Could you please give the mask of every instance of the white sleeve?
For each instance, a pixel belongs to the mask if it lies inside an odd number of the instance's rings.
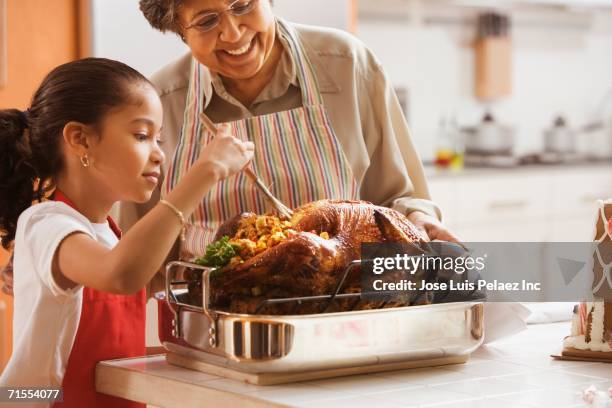
[[[30,257],[36,273],[45,285],[50,289],[54,296],[72,296],[78,292],[82,285],[66,290],[60,287],[55,280],[52,273],[52,264],[55,253],[62,241],[68,236],[76,232],[82,232],[95,239],[95,233],[82,215],[67,206],[54,202],[52,206],[47,206],[38,211],[30,212],[22,224],[24,241],[28,247]]]

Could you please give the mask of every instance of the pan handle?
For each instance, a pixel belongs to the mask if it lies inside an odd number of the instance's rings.
[[[217,344],[217,315],[213,310],[209,309],[210,289],[210,274],[216,269],[188,262],[174,261],[166,264],[166,279],[165,290],[167,303],[174,314],[174,326],[173,335],[178,338],[181,338],[180,309],[183,308],[196,309],[201,311],[209,320],[209,345],[214,348]],[[176,272],[180,267],[193,269],[202,270],[202,306],[200,307],[180,302],[173,293],[173,287],[180,282],[185,283],[184,281],[175,281]]]

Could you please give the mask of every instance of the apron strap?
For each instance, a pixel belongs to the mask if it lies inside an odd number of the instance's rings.
[[[277,17],[277,25],[280,31],[286,38],[289,45],[289,50],[295,65],[302,95],[303,107],[323,105],[323,99],[319,89],[318,82],[314,69],[309,59],[305,54],[304,49],[298,35],[293,28],[283,20]]]
[[[56,188],[51,197],[52,200],[65,203],[72,208],[76,210],[76,208],[73,202],[60,190]],[[115,235],[120,239],[122,234],[121,230],[116,223],[112,218],[113,217],[108,216],[107,219],[109,226]]]

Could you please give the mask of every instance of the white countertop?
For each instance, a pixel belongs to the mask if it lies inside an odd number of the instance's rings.
[[[164,407],[215,406],[229,407],[238,406],[271,406],[376,408],[385,407],[442,407],[447,408],[472,407],[584,407],[580,392],[592,384],[602,391],[612,386],[612,364],[562,361],[553,360],[549,354],[559,352],[563,337],[569,333],[569,322],[533,325],[517,335],[480,348],[466,364],[431,368],[416,369],[322,380],[275,386],[255,386],[169,365],[163,355],[105,362],[105,376],[123,376],[120,387],[103,384],[105,379],[97,378],[99,388],[118,396],[131,396],[139,401]],[[164,391],[153,393],[152,388]]]
[[[521,165],[510,167],[466,167],[458,169],[443,168],[439,168],[431,164],[424,166],[426,179],[442,179],[464,177],[475,177],[498,176],[522,174],[543,173],[548,174],[568,172],[572,173],[578,172],[608,171],[612,165],[612,161],[603,161],[598,161],[568,164],[541,164]]]

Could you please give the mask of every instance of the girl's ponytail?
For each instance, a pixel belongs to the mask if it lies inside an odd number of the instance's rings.
[[[33,166],[29,138],[28,111],[24,112],[16,109],[0,110],[0,231],[2,236],[1,243],[4,248],[8,249],[15,236],[17,220],[20,214],[31,205],[35,198],[34,188],[37,177],[37,171]]]

